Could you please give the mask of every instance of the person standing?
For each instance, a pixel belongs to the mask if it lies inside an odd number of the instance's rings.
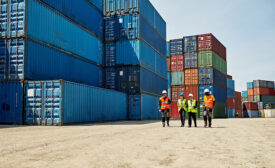
[[[185,123],[185,117],[187,110],[187,102],[185,98],[184,97],[184,93],[181,93],[180,96],[180,100],[179,98],[177,103],[178,109],[178,111],[180,115],[181,121],[181,127],[184,127]]]
[[[196,115],[198,112],[198,103],[194,98],[193,94],[190,93],[189,95],[188,106],[188,119],[189,127],[193,126],[192,125],[192,119],[193,117],[195,127],[197,127],[196,116]]]
[[[167,91],[165,90],[163,91],[162,92],[162,96],[159,101],[159,112],[161,112],[162,122],[163,127],[165,127],[165,115],[167,119],[167,125],[169,128],[170,113],[169,109],[170,110],[171,101],[167,95]]]
[[[209,128],[211,128],[212,124],[212,117],[213,109],[215,105],[215,99],[213,95],[211,95],[209,89],[205,89],[204,92],[205,93],[204,100],[204,120],[205,124],[204,126],[206,129],[207,125],[207,117],[208,119]]]

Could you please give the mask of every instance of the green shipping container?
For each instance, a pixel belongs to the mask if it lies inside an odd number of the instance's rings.
[[[244,102],[248,101],[248,97],[242,97],[242,101]]]
[[[216,102],[214,109],[213,117],[216,118],[227,118],[227,107],[225,103],[220,102]],[[204,110],[203,105],[203,104],[201,101],[200,106],[200,110],[199,114],[200,113],[199,115],[202,119],[203,117],[203,112],[204,114],[203,108]]]
[[[184,72],[178,71],[174,72],[171,72],[171,85],[184,85]]]
[[[225,60],[223,59],[218,55],[215,52],[211,51],[203,51],[198,53],[198,65],[200,68],[207,67],[213,67],[224,74],[227,75],[227,64]]]
[[[263,95],[255,95],[254,97],[254,101],[258,102],[262,102],[260,101],[265,102],[275,102],[275,96]]]

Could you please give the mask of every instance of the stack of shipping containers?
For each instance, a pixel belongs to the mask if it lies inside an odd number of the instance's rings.
[[[244,103],[244,107],[243,105],[244,111],[244,117],[265,117],[265,114],[264,109],[266,108],[270,108],[275,102],[274,82],[273,81],[255,80],[252,82],[248,82],[247,85],[247,97],[248,102]],[[243,95],[243,99],[245,99],[244,96],[246,95]]]
[[[162,90],[167,90],[167,75],[166,52],[166,24],[165,22],[150,2],[149,0],[137,0],[133,1],[115,0],[104,0],[105,30],[104,64],[105,64],[104,74],[105,84],[105,88],[117,90],[128,94],[129,97],[128,102],[129,109],[128,114],[128,118],[132,120],[157,119],[161,117],[158,111],[158,103]]]
[[[179,97],[179,93],[185,93],[185,97],[188,98],[189,92],[193,94],[195,99],[201,102],[200,107],[202,107],[203,98],[205,89],[209,89],[216,99],[216,103],[214,115],[215,118],[227,118],[227,110],[226,106],[227,98],[227,81],[226,77],[227,73],[226,48],[211,34],[204,34],[202,35],[193,36],[189,36],[179,39],[171,40],[169,46],[170,44],[170,55],[167,59],[168,67],[168,71],[170,71],[171,81],[171,95],[173,103],[172,104],[172,118],[178,118],[179,116],[177,109],[176,102]],[[202,116],[203,110],[200,108],[199,116]]]
[[[232,76],[227,75],[227,112],[228,118],[232,118],[235,117],[235,112],[236,114],[235,107],[235,82],[232,78]]]
[[[240,92],[235,91],[235,97],[234,101],[235,109],[236,114],[239,114],[237,115],[236,116],[236,117],[241,118],[242,118],[242,95],[241,97],[242,93]]]
[[[1,1],[0,60],[0,77],[1,81],[0,85],[0,101],[1,106],[0,115],[1,123],[17,123],[21,124],[25,121],[28,124],[60,125],[64,123],[75,122],[82,122],[104,120],[109,118],[104,118],[104,114],[112,115],[113,109],[100,109],[101,102],[92,101],[91,97],[99,97],[99,101],[107,102],[102,95],[107,95],[116,97],[122,99],[121,107],[125,114],[118,114],[117,119],[126,119],[126,110],[123,105],[126,107],[126,96],[125,94],[98,88],[102,87],[103,55],[103,24],[102,1],[70,0],[22,0],[18,1],[10,0]],[[90,104],[94,104],[92,108],[88,108]],[[79,107],[87,107],[80,110]],[[118,108],[114,108],[118,112]]]

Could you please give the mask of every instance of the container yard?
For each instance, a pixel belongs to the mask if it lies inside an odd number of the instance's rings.
[[[270,14],[274,12],[274,2],[252,2],[245,0],[241,3],[223,2],[216,0],[211,4],[201,0],[197,2],[182,0],[168,1],[142,0],[0,0],[0,168],[75,167],[105,167],[124,168],[147,167],[236,167],[240,168],[255,167],[267,168],[275,167],[275,141],[275,84],[272,49],[275,44],[269,37],[274,36],[275,31],[267,29],[275,26]],[[267,31],[263,31],[257,25],[265,25]],[[189,6],[196,6],[197,15],[193,15],[194,9]],[[255,46],[255,41],[268,41],[268,43],[259,43]],[[247,15],[242,15],[245,10]]]

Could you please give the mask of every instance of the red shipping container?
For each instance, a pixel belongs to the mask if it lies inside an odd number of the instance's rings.
[[[258,103],[252,102],[245,102],[244,104],[243,102],[244,108],[244,110],[258,110]]]
[[[236,109],[236,113],[238,113],[238,118],[242,118],[242,109],[238,109],[237,111]]]
[[[254,95],[274,95],[274,89],[272,88],[273,89],[269,88],[254,88]]]
[[[184,69],[184,56],[182,55],[177,55],[175,56],[171,56],[171,71],[183,71]]]
[[[232,80],[232,76],[231,75],[227,75],[227,78]]]
[[[177,101],[179,96],[178,93],[178,87],[180,86],[171,86],[171,96],[172,96],[171,100],[173,101]]]
[[[171,70],[171,57],[168,57],[166,58],[167,62],[167,71],[170,72]]]
[[[247,89],[248,96],[254,96],[254,90],[252,89]]]
[[[177,102],[172,102],[170,116],[172,118],[179,119],[180,117],[180,115],[178,111]]]
[[[211,50],[215,52],[221,57],[225,60],[226,60],[226,49],[222,43],[217,40],[215,36],[210,33],[211,34],[207,34],[199,35],[198,38],[198,51],[206,51]]]
[[[185,77],[184,81],[185,85],[198,85],[198,69],[185,69],[184,73]]]
[[[235,105],[235,109],[237,110],[241,110],[242,108],[242,99],[241,92],[235,92],[235,100],[234,101]]]
[[[184,93],[186,99],[188,100],[188,97],[191,92],[194,96],[194,100],[195,98],[198,102],[199,97],[198,94],[199,96],[198,91],[198,85],[191,85],[189,86],[172,86],[171,89],[172,97],[172,101],[177,101],[179,99],[180,93]]]
[[[254,96],[248,96],[248,102],[253,102],[254,100]]]
[[[227,107],[231,109],[235,109],[235,106],[234,99],[229,97],[227,99]]]

